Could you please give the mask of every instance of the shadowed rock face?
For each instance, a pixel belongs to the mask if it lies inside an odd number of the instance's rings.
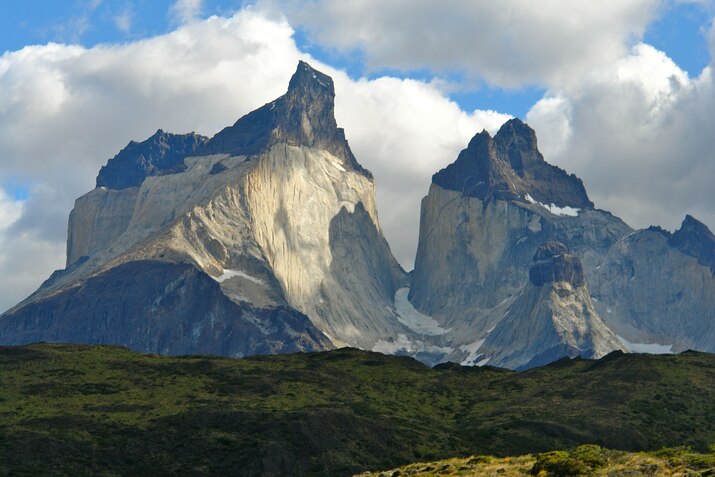
[[[268,149],[275,144],[284,143],[290,145],[311,147],[328,151],[343,162],[343,166],[349,170],[355,170],[370,178],[370,173],[357,162],[349,147],[342,128],[338,128],[334,116],[334,102],[335,94],[333,80],[328,76],[314,69],[306,63],[301,61],[289,84],[287,94],[240,118],[233,126],[225,128],[213,137],[201,150],[201,154],[255,155]]]
[[[518,119],[512,119],[503,125],[493,139],[485,130],[478,134],[471,140],[467,148],[460,153],[456,161],[433,176],[433,183],[445,189],[461,192],[464,197],[474,197],[487,201],[494,199],[511,200],[524,199],[527,194],[537,202],[563,207],[567,206],[582,209],[593,209],[593,204],[589,199],[581,180],[557,167],[546,163],[538,150],[535,131]]]
[[[332,347],[328,339],[312,325],[308,317],[289,307],[258,308],[235,303],[222,294],[219,284],[204,273],[187,264],[174,264],[151,261],[136,261],[120,265],[40,302],[31,304],[16,313],[5,314],[0,322],[0,334],[3,344],[21,344],[43,341],[103,344],[120,344],[141,352],[168,354],[214,354],[238,357],[256,354],[283,353],[328,349]]]
[[[181,172],[186,169],[183,159],[196,153],[198,148],[205,144],[208,138],[192,133],[183,135],[167,133],[160,129],[152,136],[146,140],[139,143],[132,141],[104,166],[100,170],[96,183],[97,187],[106,187],[110,189],[122,189],[139,186],[146,177]]]
[[[530,282],[538,287],[551,282],[565,281],[576,287],[581,287],[584,283],[583,269],[580,261],[577,256],[569,252],[568,248],[563,243],[552,241],[544,244],[539,247],[533,259],[532,265],[529,271]]]
[[[684,253],[697,259],[698,263],[709,268],[715,277],[715,235],[709,230],[707,226],[691,216],[687,215],[682,224],[680,229],[675,232],[669,240],[668,244]]]
[[[601,319],[595,310],[583,277],[583,272],[579,258],[562,243],[555,241],[550,241],[539,246],[534,256],[530,270],[530,282],[525,285],[515,301],[508,309],[503,320],[499,322],[486,339],[480,351],[484,354],[479,358],[491,365],[522,369],[538,366],[566,357],[599,358],[615,350],[624,349],[614,334]]]

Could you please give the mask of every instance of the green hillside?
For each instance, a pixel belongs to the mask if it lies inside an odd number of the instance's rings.
[[[569,448],[589,443],[622,450],[649,450],[684,445],[704,452],[715,440],[715,356],[690,352],[675,356],[611,355],[599,361],[569,360],[521,373],[487,368],[465,368],[447,364],[432,370],[412,359],[346,349],[321,353],[258,357],[238,360],[208,357],[164,357],[141,355],[118,347],[43,344],[0,349],[0,475],[350,475],[371,469],[387,469],[414,462],[480,454],[517,455]]]
[[[582,476],[596,477],[639,476],[648,477],[715,476],[715,452],[702,454],[682,449],[664,449],[654,452],[631,452],[610,450],[592,445],[584,445],[569,451],[553,451],[536,455],[528,455],[512,457],[471,456],[467,458],[455,458],[432,462],[416,463],[387,471],[363,473],[356,477],[476,477],[489,476],[514,477],[531,475],[539,477]]]

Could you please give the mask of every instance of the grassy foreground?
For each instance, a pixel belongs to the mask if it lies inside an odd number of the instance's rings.
[[[588,444],[633,451],[650,450],[683,445],[704,453],[715,440],[715,355],[688,352],[677,356],[611,355],[599,361],[566,360],[541,368],[519,373],[489,368],[465,368],[448,364],[431,369],[410,358],[389,356],[349,349],[320,353],[257,357],[238,360],[209,357],[164,357],[141,355],[119,347],[43,344],[0,348],[0,475],[351,475],[370,469],[387,469],[414,462],[483,454],[502,456],[532,454]]]
[[[526,476],[592,476],[596,477],[637,476],[715,476],[715,453],[702,454],[683,449],[665,449],[655,452],[641,452],[637,453],[609,450],[593,445],[579,447],[571,451],[554,451],[542,454],[500,458],[485,456],[476,456],[413,464],[383,472],[365,472],[355,477],[444,477],[451,476],[470,477],[493,476],[509,477]]]

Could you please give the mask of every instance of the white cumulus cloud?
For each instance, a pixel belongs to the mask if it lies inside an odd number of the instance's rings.
[[[614,212],[635,227],[658,225],[671,229],[677,228],[686,213],[690,213],[711,226],[715,225],[715,213],[712,208],[715,179],[715,138],[712,134],[711,113],[715,104],[715,89],[710,66],[697,77],[691,78],[663,53],[646,44],[637,44],[627,56],[584,77],[580,85],[552,93],[551,97],[538,102],[527,115],[527,119],[537,130],[543,150],[549,159],[580,176],[597,206]]]

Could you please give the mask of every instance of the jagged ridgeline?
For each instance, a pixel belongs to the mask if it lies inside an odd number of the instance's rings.
[[[99,171],[96,188],[77,200],[69,219],[66,269],[54,273],[35,293],[0,317],[0,344],[21,344],[39,341],[120,344],[138,351],[166,354],[200,353],[233,356],[323,350],[347,345],[387,353],[411,355],[429,364],[446,361],[523,369],[568,357],[599,357],[615,350],[658,352],[715,351],[715,236],[691,215],[674,234],[656,227],[635,231],[613,214],[595,208],[579,178],[543,160],[534,130],[516,118],[505,123],[493,137],[485,131],[477,133],[453,163],[435,174],[422,206],[418,248],[414,271],[408,276],[394,259],[379,225],[372,175],[356,159],[334,117],[335,89],[331,78],[300,61],[284,95],[246,115],[211,138],[190,134],[171,134],[160,130],[144,142],[131,142]]]

